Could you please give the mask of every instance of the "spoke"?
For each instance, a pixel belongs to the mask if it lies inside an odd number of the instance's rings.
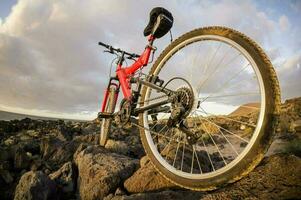
[[[223,133],[219,128],[219,131],[230,145],[235,153],[237,154],[237,157],[239,155],[234,146],[233,145]],[[207,119],[202,117],[202,119],[207,120],[205,121],[210,122],[213,123],[217,128],[217,125],[213,122],[211,122],[211,121]]]
[[[172,137],[162,151],[163,152],[167,146],[167,152],[165,156],[165,160],[167,161],[167,156],[169,152],[171,142],[174,140],[173,137],[173,135]],[[172,130],[174,129],[169,129]],[[172,134],[172,132],[170,133]]]
[[[166,149],[167,147],[166,156],[165,154],[165,159],[167,162],[167,158],[169,151],[171,142],[174,141],[173,134],[172,136],[172,131],[171,130],[173,129],[169,129],[167,133],[170,132],[171,132],[170,137],[167,138],[168,142],[169,141],[164,147],[160,153],[163,158],[162,154]]]
[[[197,153],[195,149],[195,145],[192,145],[193,149],[193,156],[195,152],[197,161],[201,174],[202,174],[202,171],[200,163],[198,157]],[[194,125],[197,126],[196,122],[193,120]],[[213,168],[214,168],[214,167],[212,164]],[[191,171],[192,173],[192,168]],[[195,113],[194,111],[193,113]],[[193,158],[192,161],[193,162]],[[192,164],[193,167],[193,163]]]
[[[222,65],[220,65],[226,56],[230,51],[232,49],[232,45],[229,50],[228,48],[228,50],[224,55],[222,58],[214,68],[214,69],[207,77],[200,85],[200,86],[197,87],[199,92],[200,89],[201,91],[201,89],[206,82],[211,78],[213,74],[215,74],[220,67]],[[241,55],[240,53],[233,58],[235,59],[231,59],[230,62],[228,62],[225,66],[225,68],[229,66],[230,64],[231,63],[238,58],[239,55]]]
[[[179,141],[178,141],[178,143],[175,155],[173,162],[173,168],[176,160],[176,159],[179,147],[180,143]],[[178,134],[178,140],[179,140],[179,136]]]
[[[227,164],[227,163],[224,158],[222,154],[214,140],[210,133],[207,129],[205,123],[204,125],[205,131],[207,132],[211,139],[217,149],[217,150],[219,153],[222,159],[225,164],[226,166]]]
[[[230,81],[234,79],[243,71],[251,64],[249,62],[248,64],[244,66],[241,70],[232,76],[232,77],[222,84],[222,88],[221,86],[217,91],[214,92],[216,93],[225,88],[230,82]],[[213,95],[215,93],[213,93],[211,94],[204,99],[201,103],[205,101]]]
[[[140,125],[133,122],[131,122],[133,125],[139,128],[141,128],[149,131],[150,132],[154,134],[156,134],[161,135],[159,136],[169,139],[173,139],[165,135],[157,133],[157,132],[151,130]]]
[[[244,93],[232,94],[224,94],[215,96],[211,96],[207,98],[207,99],[211,98],[209,99],[216,98],[231,97],[238,96],[242,96],[257,95],[261,93],[255,92],[254,93],[252,92],[248,93]],[[197,98],[200,100],[204,99],[206,97],[202,98],[204,97]]]
[[[158,137],[161,132],[162,132],[165,127],[167,127],[167,125],[164,125],[162,129],[161,127],[161,129],[158,133],[158,134],[151,138],[154,140],[154,139],[157,135]]]
[[[151,130],[155,130],[153,129],[158,125],[159,121],[163,119],[163,117],[164,117],[169,113],[165,113],[161,118],[162,119],[157,120],[157,121],[153,126],[151,129]]]
[[[215,168],[212,161],[209,153],[204,141],[203,138],[201,138],[203,145],[204,146],[208,157],[212,167],[213,171],[215,171]]]
[[[219,43],[219,45],[212,56],[208,63],[205,64],[205,68],[206,66],[205,71],[207,71],[207,70],[211,64],[211,63],[213,59],[216,55],[221,46],[222,43]]]
[[[201,167],[198,157],[197,153],[195,149],[195,147],[193,144],[193,154],[197,155],[196,156],[196,158],[200,171],[201,175],[203,173]],[[191,171],[192,173],[192,168]],[[193,164],[192,165],[193,167]]]
[[[161,134],[156,132],[150,131],[154,133],[153,134],[157,135],[158,136],[164,137],[164,138],[172,140],[172,138],[170,138],[170,137],[163,134]]]
[[[190,173],[192,174],[193,170],[194,156],[194,145],[193,147],[193,151],[192,158],[191,169]]]
[[[185,153],[185,143],[184,141],[182,154],[181,167],[181,172],[183,168],[184,155]]]
[[[250,142],[245,139],[230,131],[212,122],[210,123],[214,124],[221,129],[236,137],[247,143],[248,143]],[[200,115],[201,116],[197,116],[195,117],[199,117],[203,118],[205,117],[203,117]]]
[[[233,119],[225,116],[223,115],[217,115],[210,113],[206,112],[200,105],[200,108],[204,111],[198,110],[194,110],[200,112],[204,114],[209,115],[208,117],[212,116],[215,117],[226,119],[230,120],[231,121],[237,122],[248,126],[256,128],[256,125],[255,125],[245,122],[238,120]]]

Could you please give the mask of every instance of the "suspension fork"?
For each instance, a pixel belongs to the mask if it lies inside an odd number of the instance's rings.
[[[110,78],[107,88],[105,89],[104,98],[102,102],[101,111],[99,112],[105,112],[105,107],[106,109],[109,94],[110,88],[111,86],[115,86],[116,88],[116,90],[114,96],[114,100],[113,104],[114,102],[115,106],[118,99],[118,97],[120,86],[120,82],[119,84],[111,82],[114,80],[119,80],[115,77],[110,77]]]

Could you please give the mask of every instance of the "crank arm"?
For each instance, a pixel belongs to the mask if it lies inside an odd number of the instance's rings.
[[[97,117],[99,118],[97,119],[110,118],[111,118],[115,115],[113,113],[103,112],[99,112]]]

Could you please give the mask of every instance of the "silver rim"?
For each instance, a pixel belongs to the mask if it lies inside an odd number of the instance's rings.
[[[242,55],[244,59],[248,61],[248,65],[256,76],[259,97],[258,101],[261,105],[257,108],[259,111],[256,123],[252,134],[247,140],[247,145],[238,154],[238,150],[235,150],[236,146],[234,146],[228,137],[231,131],[227,130],[226,128],[220,127],[218,128],[220,133],[219,137],[224,137],[229,142],[228,146],[232,146],[237,155],[235,158],[226,161],[223,156],[222,151],[213,139],[214,138],[209,131],[204,133],[210,136],[210,138],[213,142],[212,146],[206,145],[202,137],[203,148],[199,148],[197,145],[191,146],[190,151],[192,151],[191,166],[191,170],[183,170],[183,162],[185,155],[185,143],[188,145],[185,141],[180,145],[179,137],[180,138],[186,137],[182,135],[177,137],[171,133],[170,140],[178,142],[174,157],[182,161],[180,166],[175,166],[175,160],[172,162],[166,160],[166,155],[162,157],[162,151],[158,151],[159,142],[154,142],[153,135],[154,130],[150,123],[148,112],[143,113],[143,120],[145,135],[149,146],[153,154],[160,164],[172,173],[183,178],[194,179],[201,179],[210,178],[222,174],[231,169],[244,158],[254,144],[259,133],[262,125],[265,112],[265,93],[263,80],[257,65],[253,59],[245,49],[235,42],[227,38],[215,35],[200,35],[202,36],[197,36],[184,41],[172,49],[162,60],[154,73],[157,76],[172,57],[177,54],[181,55],[181,51],[190,45],[199,42],[209,42],[220,43],[233,49]],[[196,119],[200,119],[200,116],[202,120],[201,125],[205,121],[216,125],[212,118],[206,118],[211,116],[216,117],[222,117],[229,120],[235,120],[227,115],[212,115],[201,106],[202,112],[195,108],[191,111],[190,115],[193,122]],[[209,164],[212,166],[210,171],[205,172],[201,168],[202,163],[200,163],[198,156],[199,151],[203,152],[204,148],[207,152]],[[209,149],[216,145],[216,151],[213,153],[219,153],[225,165],[221,167],[216,167],[216,163],[214,163],[210,157]],[[151,89],[147,87],[145,98],[141,101],[145,101],[144,105],[150,104],[147,100],[151,94]],[[197,93],[196,98],[200,98],[200,91],[194,86],[195,93]],[[161,131],[160,135],[156,132],[158,138],[165,134],[164,127]],[[205,105],[205,103],[210,97],[206,94],[205,100],[201,104]],[[177,155],[180,148],[183,148],[180,156]],[[244,121],[236,120],[235,121],[241,124]],[[204,112],[198,116],[195,114]],[[251,75],[253,72],[246,71]],[[248,129],[250,125],[245,124]],[[211,55],[209,58],[215,57]],[[214,55],[216,55],[217,50],[216,50]],[[164,119],[162,115],[162,121]]]

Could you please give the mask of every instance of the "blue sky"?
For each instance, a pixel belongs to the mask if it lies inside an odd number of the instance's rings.
[[[154,6],[163,6],[173,13],[175,19],[173,34],[175,38],[194,28],[213,25],[227,26],[238,30],[248,35],[261,45],[272,61],[280,81],[283,100],[294,97],[301,96],[301,36],[301,0],[276,0],[256,1],[248,0],[244,1],[230,0],[149,1],[128,0],[124,1],[114,0],[110,1],[92,0],[88,1],[66,0],[43,1],[37,0],[0,0],[0,16],[1,20],[0,29],[0,110],[55,116],[82,118],[93,118],[98,110],[102,96],[101,92],[106,84],[109,67],[112,57],[102,54],[97,44],[98,40],[136,52],[141,52],[145,45],[145,39],[142,34],[143,28],[147,24],[149,12]],[[158,52],[162,51],[169,43],[169,37],[163,37],[157,44]]]
[[[16,4],[17,0],[1,0],[0,5],[0,18],[4,19],[6,17],[10,14],[12,6],[15,4]]]

